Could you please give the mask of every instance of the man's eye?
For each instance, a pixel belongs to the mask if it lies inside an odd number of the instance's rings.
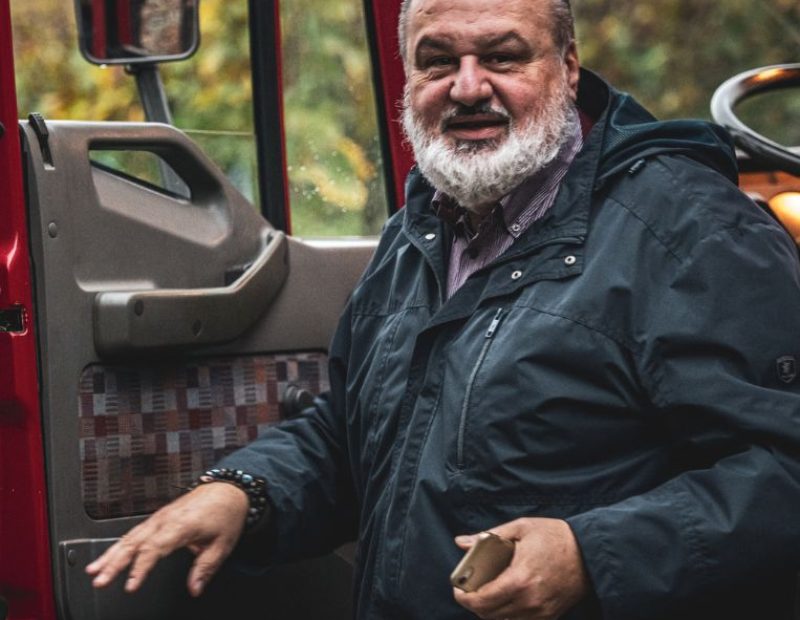
[[[427,68],[444,68],[452,66],[454,64],[454,60],[450,57],[434,57],[425,62]]]
[[[492,65],[501,65],[508,64],[514,61],[514,57],[508,54],[492,54],[485,59],[486,63]]]

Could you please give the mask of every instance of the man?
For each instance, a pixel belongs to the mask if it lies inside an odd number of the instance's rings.
[[[735,159],[727,138],[717,127],[697,122],[658,123],[638,104],[579,67],[567,0],[407,0],[401,16],[400,38],[407,76],[404,124],[419,164],[407,182],[407,208],[387,223],[377,251],[343,315],[331,349],[331,395],[299,419],[280,425],[221,465],[266,479],[271,514],[246,535],[249,549],[259,546],[266,564],[322,553],[358,536],[357,613],[358,618],[706,618],[789,618],[800,539],[795,515],[800,514],[800,388],[787,368],[799,355],[800,284],[795,249],[786,235],[735,188]],[[158,558],[184,545],[198,553],[188,586],[197,595],[241,536],[247,510],[261,510],[238,487],[218,479],[240,474],[216,471],[201,485],[132,531],[88,569],[101,587],[132,563],[126,588],[134,591]],[[498,578],[470,594],[450,588],[448,574],[475,538],[454,536],[490,530],[516,542],[512,563]]]

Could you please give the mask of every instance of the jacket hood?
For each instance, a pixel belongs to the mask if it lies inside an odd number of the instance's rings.
[[[582,69],[578,100],[579,107],[595,120],[603,133],[598,172],[598,181],[606,179],[623,170],[628,170],[639,160],[662,154],[682,154],[719,172],[735,183],[739,180],[733,143],[728,133],[720,126],[701,120],[685,120],[659,121],[630,95],[616,90],[591,71]]]

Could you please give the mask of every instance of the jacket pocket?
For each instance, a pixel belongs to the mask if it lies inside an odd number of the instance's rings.
[[[476,362],[469,376],[464,399],[462,405],[459,422],[457,438],[457,469],[463,470],[465,458],[464,449],[466,430],[471,399],[478,374],[482,366],[499,327],[505,314],[504,308],[499,308],[495,314],[485,334],[484,339],[485,339]]]

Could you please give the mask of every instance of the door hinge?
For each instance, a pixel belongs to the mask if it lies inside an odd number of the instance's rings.
[[[0,332],[6,332],[17,333],[25,331],[25,315],[23,307],[14,307],[16,308],[4,309],[0,309]]]

